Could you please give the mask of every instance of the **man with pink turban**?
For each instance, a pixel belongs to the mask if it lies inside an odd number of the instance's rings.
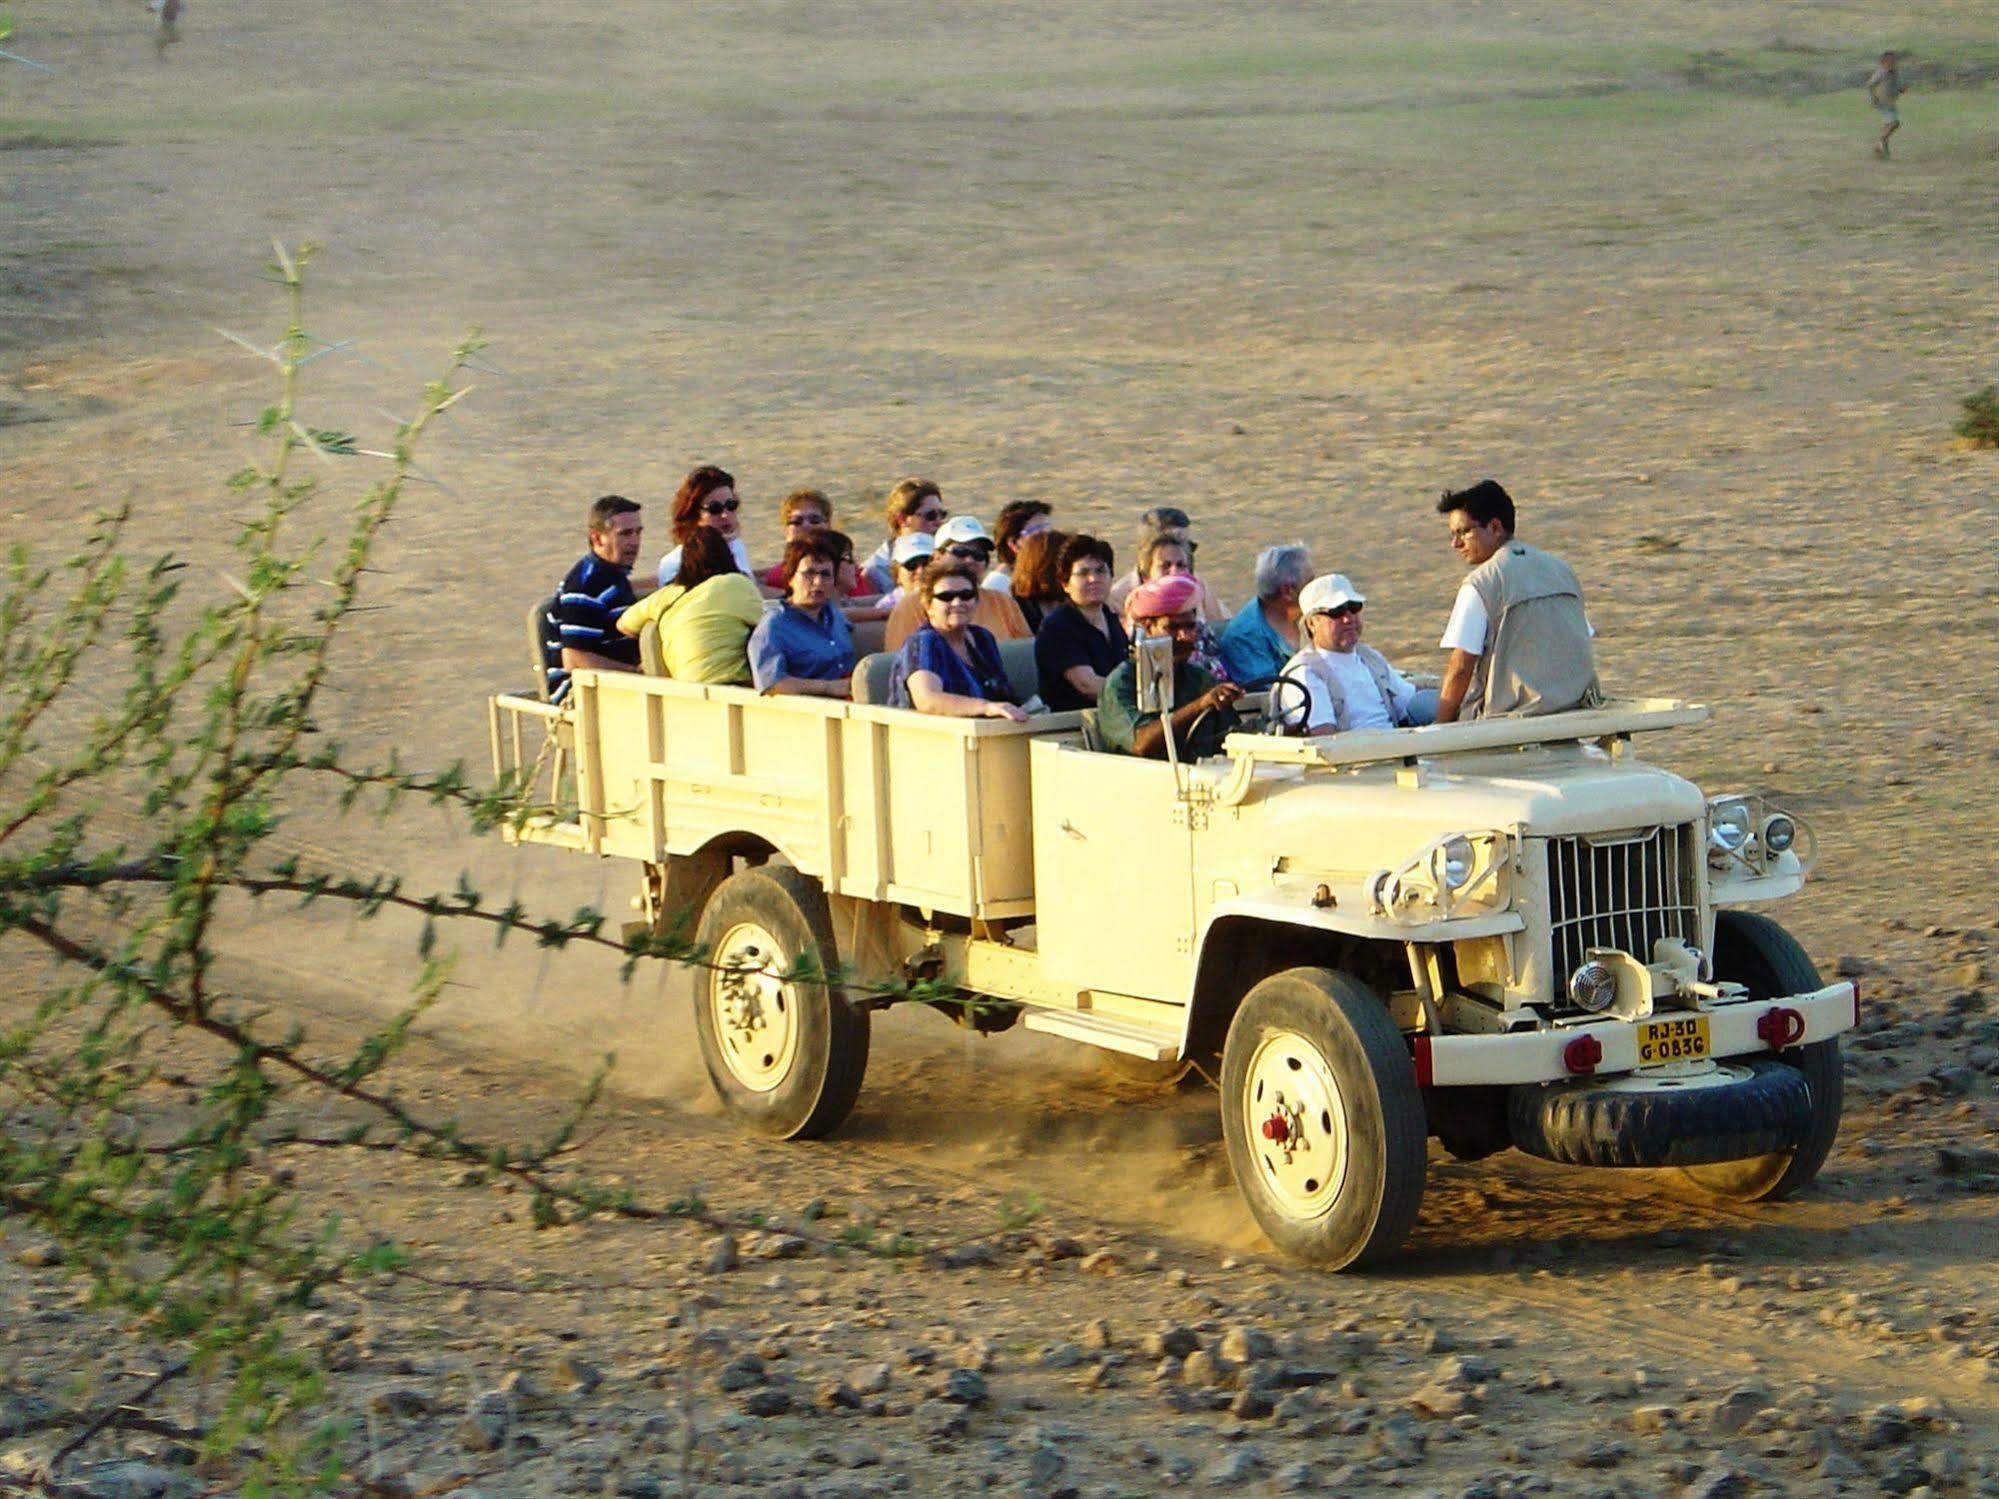
[[[1169,635],[1174,646],[1173,708],[1164,724],[1157,713],[1137,711],[1136,670],[1129,660],[1116,667],[1106,680],[1098,702],[1098,730],[1106,750],[1157,759],[1167,758],[1167,734],[1172,733],[1175,757],[1184,761],[1219,754],[1224,738],[1240,726],[1233,705],[1243,695],[1240,686],[1220,682],[1190,661],[1199,639],[1198,603],[1202,586],[1188,574],[1169,574],[1143,584],[1131,593],[1125,609],[1139,635]]]

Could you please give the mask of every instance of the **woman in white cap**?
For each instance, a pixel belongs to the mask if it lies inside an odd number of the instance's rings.
[[[958,516],[945,521],[935,532],[936,557],[947,558],[972,569],[981,588],[974,622],[1000,640],[1031,638],[1032,632],[1010,592],[1004,593],[982,587],[994,550],[992,539],[974,516]],[[923,603],[912,589],[890,612],[885,627],[885,647],[894,651],[927,622]]]
[[[933,535],[919,532],[897,538],[892,547],[891,555],[897,586],[876,601],[885,618],[915,586],[924,568],[934,556],[937,549]]]
[[[1436,692],[1419,689],[1373,648],[1361,642],[1364,596],[1344,574],[1330,574],[1311,579],[1298,594],[1302,626],[1311,641],[1287,660],[1280,676],[1302,684],[1307,698],[1301,710],[1297,692],[1280,682],[1272,686],[1271,716],[1290,725],[1302,719],[1305,733],[1314,735],[1355,730],[1396,728],[1428,723],[1434,720]]]

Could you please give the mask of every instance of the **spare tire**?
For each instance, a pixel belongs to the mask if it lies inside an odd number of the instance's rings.
[[[1770,1059],[1754,1058],[1715,1063],[1711,1071],[1696,1074],[1639,1072],[1610,1079],[1513,1087],[1508,1103],[1509,1126],[1515,1144],[1525,1152],[1565,1164],[1646,1168],[1701,1165],[1794,1150],[1808,1135],[1813,1115],[1811,1088],[1798,1069]]]

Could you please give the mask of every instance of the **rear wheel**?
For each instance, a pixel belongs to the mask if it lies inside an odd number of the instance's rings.
[[[1710,1194],[1737,1201],[1780,1200],[1804,1186],[1818,1174],[1836,1139],[1843,1111],[1843,1065],[1836,1037],[1779,1052],[1771,1059],[1801,1072],[1811,1096],[1811,1119],[1800,1142],[1795,1148],[1740,1160],[1682,1168],[1687,1179]],[[1812,961],[1790,934],[1769,918],[1747,912],[1722,910],[1716,917],[1714,968],[1716,978],[1743,984],[1755,999],[1768,999],[1817,990],[1823,983]]]
[[[732,874],[717,887],[703,910],[697,938],[710,956],[696,983],[696,1023],[704,1062],[717,1094],[730,1113],[757,1130],[783,1138],[817,1138],[836,1130],[852,1109],[866,1069],[870,1038],[869,1018],[832,986],[799,970],[829,971],[838,961],[824,894],[817,881],[788,866],[768,865]]]
[[[1421,1207],[1426,1166],[1426,1121],[1405,1040],[1374,993],[1350,975],[1330,968],[1300,967],[1274,974],[1250,989],[1231,1025],[1223,1056],[1221,1093],[1225,1141],[1236,1181],[1258,1222],[1279,1250],[1306,1263],[1332,1270],[1374,1263],[1395,1254]]]

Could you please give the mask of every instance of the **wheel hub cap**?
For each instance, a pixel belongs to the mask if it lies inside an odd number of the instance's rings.
[[[1343,1100],[1331,1066],[1315,1045],[1297,1034],[1279,1033],[1265,1037],[1250,1060],[1243,1098],[1245,1131],[1264,1188],[1287,1213],[1301,1218],[1319,1216],[1330,1210],[1344,1183],[1348,1162]]]
[[[797,1005],[790,986],[779,977],[791,964],[775,938],[758,924],[744,923],[728,930],[717,945],[708,986],[709,1003],[724,1062],[733,1076],[746,1088],[766,1093],[778,1087],[793,1067],[798,1045]]]

